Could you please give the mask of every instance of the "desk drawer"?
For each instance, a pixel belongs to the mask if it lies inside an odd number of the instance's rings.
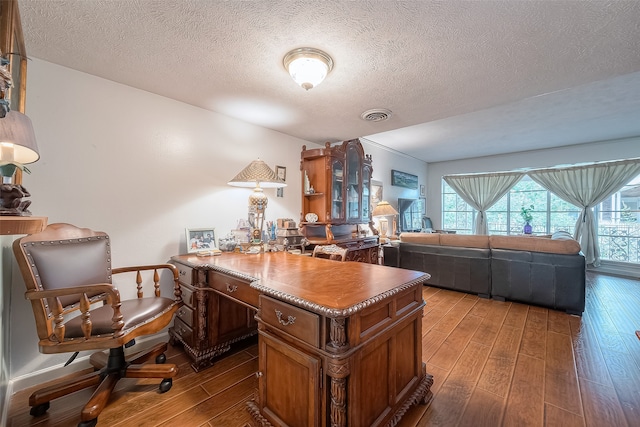
[[[173,330],[175,334],[179,336],[182,341],[188,345],[194,347],[194,341],[193,336],[194,338],[193,330],[178,318],[174,318],[174,325]]]
[[[187,306],[183,304],[178,310],[176,314],[176,317],[182,321],[187,325],[190,327],[193,327],[193,310]]]
[[[260,295],[260,315],[263,322],[277,329],[285,332],[315,347],[319,347],[320,316],[310,312],[264,295]]]
[[[194,295],[194,291],[193,289],[182,284],[181,285],[181,296],[184,304],[189,306],[190,308],[194,308],[196,303]]]
[[[178,263],[175,264],[178,269],[179,273],[179,281],[184,284],[192,285],[193,279],[193,269],[182,264]]]
[[[257,290],[251,288],[248,283],[239,279],[214,271],[210,271],[208,279],[209,286],[232,298],[236,299],[256,308],[258,307],[258,298],[260,294]]]

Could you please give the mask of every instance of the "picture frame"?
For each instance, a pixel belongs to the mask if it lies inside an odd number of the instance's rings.
[[[426,197],[426,191],[425,186],[426,185],[422,184],[420,186],[420,197]]]
[[[397,186],[412,189],[418,189],[418,177],[415,175],[400,171],[396,170],[391,170],[391,186]]]
[[[275,171],[278,178],[286,182],[286,167],[277,165],[275,167]],[[276,197],[281,198],[284,196],[284,189],[285,188],[281,187],[276,189]]]
[[[194,253],[196,252],[217,249],[217,246],[214,227],[210,227],[206,228],[185,228],[186,238],[187,253]]]

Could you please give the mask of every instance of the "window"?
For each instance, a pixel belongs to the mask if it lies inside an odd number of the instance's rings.
[[[594,213],[596,215],[598,239],[601,258],[613,261],[640,263],[640,247],[639,243],[640,237],[640,176],[638,176],[626,185],[622,189],[599,204]]]
[[[524,176],[509,192],[487,211],[487,218],[489,234],[513,235],[522,234],[524,224],[519,212],[522,206],[534,206],[532,226],[534,234],[550,234],[559,230],[565,230],[573,233],[580,211],[578,207],[564,201],[535,182],[528,176]],[[640,263],[640,174],[619,191],[598,205],[593,211],[596,218],[598,239],[602,260]],[[462,234],[470,234],[476,212],[465,202],[442,179],[442,229],[450,229]]]
[[[442,179],[442,223],[443,229],[450,230],[456,230],[458,234],[471,234],[472,230],[472,225],[475,218],[475,211]]]

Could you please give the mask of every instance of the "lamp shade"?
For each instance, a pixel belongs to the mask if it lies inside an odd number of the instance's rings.
[[[386,201],[382,201],[377,204],[372,213],[372,216],[376,217],[379,216],[387,216],[396,215],[399,213]]]
[[[9,111],[5,117],[0,119],[0,162],[13,162],[23,164],[27,164],[35,162],[40,158],[39,154],[34,131],[31,121],[26,115],[16,111]]]
[[[277,176],[275,172],[262,160],[258,159],[253,161],[233,178],[233,179],[227,183],[232,186],[241,187],[253,187],[274,188],[285,187],[287,184]]]

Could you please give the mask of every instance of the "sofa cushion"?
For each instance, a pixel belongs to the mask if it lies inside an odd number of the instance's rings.
[[[443,246],[465,247],[472,248],[489,248],[489,235],[473,235],[451,234],[440,234],[440,245]]]
[[[409,232],[405,232],[400,235],[400,239],[402,242],[422,244],[436,245],[440,245],[440,234],[436,233],[427,233]]]
[[[491,235],[489,239],[490,245],[492,249],[504,249],[561,254],[578,254],[580,251],[580,245],[575,239],[552,239],[539,237]]]
[[[572,235],[568,232],[563,230],[560,230],[555,232],[551,235],[551,239],[558,240],[574,240]]]

